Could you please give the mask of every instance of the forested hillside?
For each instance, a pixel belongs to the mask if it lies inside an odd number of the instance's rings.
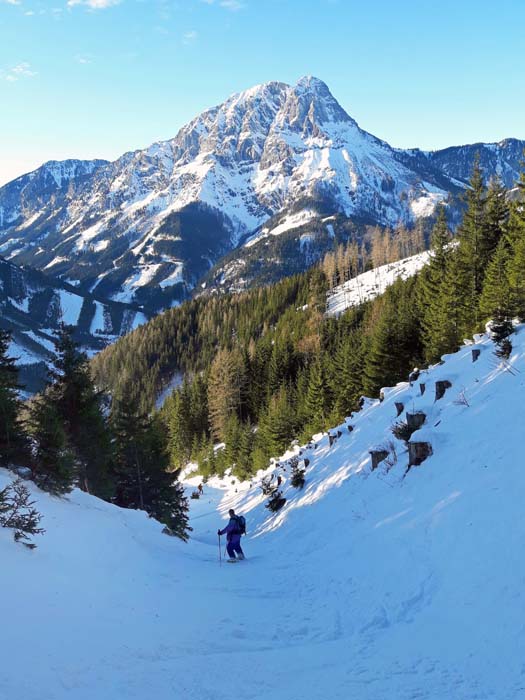
[[[167,427],[172,468],[180,467],[190,458],[198,461],[203,474],[233,466],[240,476],[266,465],[269,457],[279,453],[294,436],[304,438],[339,421],[358,407],[361,395],[377,396],[382,386],[395,384],[416,366],[437,362],[443,353],[452,352],[490,318],[503,355],[508,352],[506,339],[513,316],[525,317],[525,214],[518,201],[508,202],[503,186],[495,180],[486,189],[480,167],[476,165],[466,197],[466,212],[457,234],[458,245],[452,245],[443,209],[432,232],[430,263],[418,275],[405,281],[399,280],[379,298],[352,309],[336,319],[324,316],[327,280],[323,269],[338,270],[329,259],[323,266],[273,286],[236,295],[198,299],[162,315],[101,353],[94,361],[95,380],[118,397],[125,392],[135,396],[144,409],[151,409],[160,389],[178,373],[184,374],[184,382],[165,403],[160,415]],[[223,450],[212,449],[217,441],[226,444]]]

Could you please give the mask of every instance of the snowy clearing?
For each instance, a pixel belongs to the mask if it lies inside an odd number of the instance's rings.
[[[386,288],[395,282],[399,277],[406,279],[417,273],[429,260],[429,250],[424,252],[398,261],[381,266],[363,273],[332,289],[327,294],[327,316],[338,316],[349,308],[370,300],[382,294]]]

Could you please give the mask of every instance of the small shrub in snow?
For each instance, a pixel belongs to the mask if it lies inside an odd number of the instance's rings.
[[[0,526],[14,530],[14,538],[16,542],[21,542],[29,548],[33,548],[37,546],[30,541],[30,536],[44,533],[44,529],[39,527],[42,516],[34,507],[34,502],[30,500],[30,494],[27,488],[20,479],[18,479],[0,491]]]
[[[273,475],[267,475],[262,478],[260,486],[263,495],[268,496],[272,495],[276,491],[277,487],[276,485],[272,483],[273,479]]]
[[[293,458],[290,462],[291,470],[291,474],[290,481],[291,485],[295,488],[303,488],[305,483],[305,470],[299,466],[299,462],[298,458]]]
[[[512,343],[508,338],[504,338],[498,343],[495,351],[495,355],[499,358],[506,360],[510,357],[512,350]]]
[[[276,512],[282,508],[286,502],[286,498],[284,498],[281,490],[277,490],[273,492],[273,493],[265,506],[268,509],[273,512]]]
[[[414,431],[408,424],[406,421],[397,421],[392,427],[392,432],[394,436],[398,439],[403,441],[408,442],[411,436]]]
[[[389,452],[388,457],[383,462],[389,471],[397,462],[397,453],[393,441],[388,441],[386,448]]]
[[[465,389],[463,389],[458,395],[458,397],[453,401],[454,405],[470,407],[470,405],[467,399]]]

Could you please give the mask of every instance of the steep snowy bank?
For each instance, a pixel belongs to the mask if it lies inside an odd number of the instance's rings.
[[[525,329],[519,326],[509,367],[498,365],[488,338],[478,338],[479,359],[474,363],[469,345],[420,377],[412,387],[405,382],[385,391],[384,402],[368,401],[362,411],[350,419],[331,448],[326,435],[300,456],[310,459],[302,492],[288,486],[289,467],[283,474],[286,505],[276,516],[267,514],[257,486],[214,479],[198,502],[191,500],[193,535],[188,545],[159,534],[162,527],[139,512],[123,511],[78,492],[61,501],[34,491],[47,531],[33,552],[13,543],[7,531],[0,532],[3,572],[0,582],[4,629],[0,697],[55,700],[143,698],[196,700],[238,697],[281,700],[442,698],[515,700],[525,688],[525,669],[522,658],[525,563],[522,554],[525,526],[522,514],[525,483],[521,443],[525,409]],[[424,411],[428,420],[411,439],[431,442],[433,455],[407,473],[408,456],[403,443],[392,438],[391,427],[396,420],[395,401],[411,412]],[[243,543],[248,560],[219,567],[216,530],[231,505],[247,515],[248,534]],[[372,472],[368,450],[380,446],[396,452],[397,463],[392,455]],[[452,383],[442,398],[435,402],[434,387],[439,379]],[[10,477],[0,472],[0,485]]]

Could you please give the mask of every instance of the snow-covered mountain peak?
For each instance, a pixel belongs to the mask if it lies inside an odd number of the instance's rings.
[[[104,294],[121,301],[148,302],[155,296],[154,311],[180,301],[221,256],[260,233],[270,220],[322,208],[325,214],[342,215],[358,222],[393,226],[431,215],[436,204],[460,189],[469,178],[475,150],[480,150],[487,175],[499,173],[507,185],[515,180],[524,144],[510,139],[499,145],[452,148],[433,153],[395,149],[360,128],[336,100],[323,80],[307,75],[293,85],[275,81],[264,83],[230,96],[223,103],[206,110],[180,129],[174,138],[125,154],[113,163],[73,161],[47,163],[38,170],[0,188],[0,252],[17,263],[30,265],[85,285],[86,291]],[[273,229],[272,241],[283,227]],[[268,265],[275,258],[268,253]]]
[[[287,101],[280,114],[278,119],[281,124],[288,122],[291,127],[300,130],[304,136],[315,135],[316,131],[324,124],[329,123],[346,122],[355,124],[354,120],[348,115],[333,96],[325,83],[319,79],[312,76],[305,76],[300,79],[295,86],[289,89]]]

